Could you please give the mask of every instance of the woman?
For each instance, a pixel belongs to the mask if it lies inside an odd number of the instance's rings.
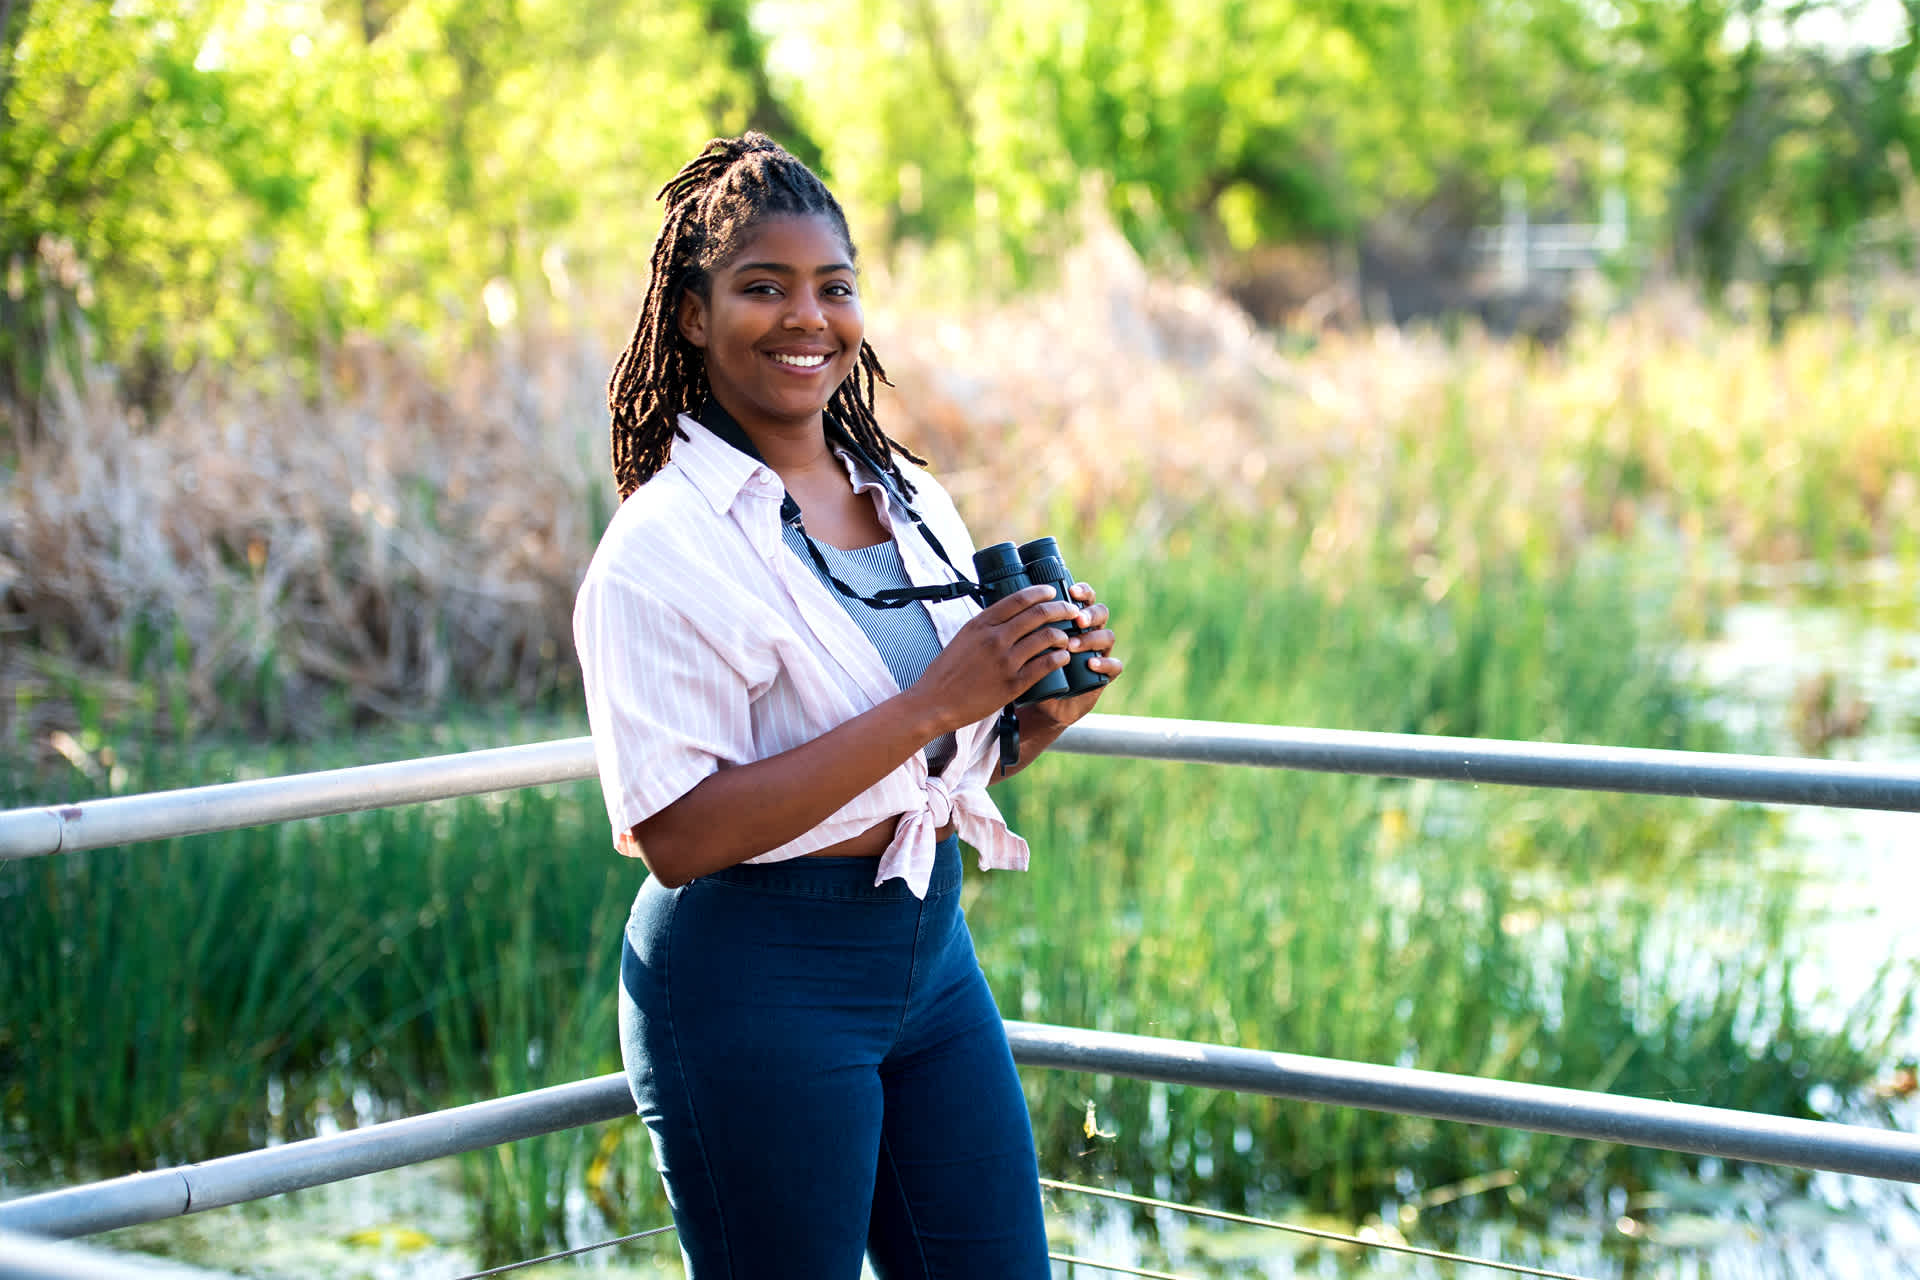
[[[574,621],[600,775],[618,849],[648,866],[624,938],[621,1001],[622,1056],[668,1190],[690,1276],[856,1280],[865,1253],[881,1277],[1041,1277],[1049,1274],[1030,1123],[1007,1043],[959,909],[960,837],[992,868],[1025,868],[1028,852],[983,790],[989,778],[1017,771],[1092,706],[1099,691],[1020,709],[1017,758],[1002,759],[995,718],[1015,697],[1080,652],[1099,675],[1120,675],[1105,607],[1080,583],[1068,603],[1035,586],[982,608],[952,585],[974,547],[948,496],[874,420],[873,390],[885,374],[864,336],[853,249],[842,209],[813,173],[767,137],[714,140],[660,193],[668,206],[640,319],[610,382],[613,469],[622,500],[581,585]],[[897,608],[875,592],[928,587]]]

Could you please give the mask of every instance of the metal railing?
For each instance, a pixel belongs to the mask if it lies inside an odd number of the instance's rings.
[[[1018,1064],[1235,1091],[1714,1156],[1920,1183],[1920,1135],[1831,1122],[1799,1120],[1724,1109],[1275,1052],[1008,1020],[1005,1029]],[[217,1208],[634,1114],[634,1103],[623,1073],[609,1075],[192,1164],[0,1202],[0,1228],[64,1239]]]
[[[1775,1164],[1920,1183],[1920,1135],[1402,1068],[1023,1022],[1006,1023],[1015,1058],[1022,1065],[1125,1076]],[[1920,768],[1813,760],[1092,715],[1066,732],[1053,749],[1074,753],[1488,783],[1920,812]],[[625,1076],[610,1075],[190,1165],[142,1173],[0,1203],[0,1230],[68,1238],[233,1204],[633,1114]],[[588,778],[596,773],[590,738],[577,739],[0,813],[0,858],[31,857]]]
[[[0,1229],[0,1280],[236,1280],[229,1273],[215,1272],[141,1255],[129,1256],[67,1243],[50,1241]]]
[[[1764,756],[1399,734],[1091,714],[1065,732],[1051,750],[1083,754],[1493,784],[1595,790],[1755,802],[1920,812],[1920,767]],[[43,856],[595,777],[591,739],[583,737],[445,756],[0,812],[0,859]]]

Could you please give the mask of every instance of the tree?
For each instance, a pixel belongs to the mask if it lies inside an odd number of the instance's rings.
[[[190,316],[214,305],[228,277],[245,262],[235,236],[241,223],[257,218],[270,222],[297,200],[287,165],[248,108],[249,87],[203,66],[207,37],[220,18],[220,5],[155,0],[116,17],[107,6],[21,6],[10,13],[8,63],[0,107],[7,126],[0,140],[0,252],[7,274],[7,325],[0,332],[0,386],[16,421],[29,421],[51,360],[74,357],[87,332],[105,330],[122,336],[119,351],[131,371],[158,368]],[[252,207],[228,204],[231,195]]]
[[[806,153],[809,147],[767,85],[760,43],[739,0],[619,0],[589,8],[564,0],[332,0],[316,7],[261,5],[245,0],[144,0],[119,6],[9,3],[0,13],[0,264],[9,287],[0,294],[0,411],[23,423],[38,404],[53,355],[75,356],[91,334],[137,400],[157,393],[170,371],[202,360],[244,368],[269,362],[293,368],[350,329],[459,333],[476,319],[485,282],[540,283],[534,267],[549,252],[573,254],[578,279],[600,265],[637,274],[657,217],[653,189],[710,135],[760,124]]]

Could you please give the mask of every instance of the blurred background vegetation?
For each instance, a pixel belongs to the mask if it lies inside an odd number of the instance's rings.
[[[982,541],[1053,532],[1117,610],[1130,671],[1102,711],[1640,746],[1898,754],[1920,749],[1920,275],[1918,0],[853,0],[833,7],[788,0],[0,0],[0,805],[39,803],[583,733],[568,621],[575,583],[610,512],[603,385],[642,294],[659,186],[711,136],[761,127],[820,168],[849,210],[867,275],[868,330],[894,378],[882,418],[932,461]],[[1872,847],[1750,807],[1062,759],[998,790],[1037,853],[1030,877],[969,883],[984,964],[1007,1014],[1910,1128],[1920,961],[1879,908],[1904,901],[1906,828]],[[610,950],[639,869],[610,855],[596,787],[589,784],[0,865],[0,1192],[210,1155],[615,1069]],[[1590,1274],[1807,1275],[1835,1228],[1876,1223],[1884,1272],[1920,1211],[1908,1199],[1638,1151],[1047,1072],[1028,1077],[1045,1171],[1563,1264]],[[631,1125],[502,1147],[460,1164],[463,1214],[417,1275],[658,1222],[665,1209]],[[1778,677],[1760,699],[1702,677],[1735,611],[1759,605],[1770,622],[1840,614],[1871,629],[1874,669],[1734,655]],[[1141,1218],[1134,1261],[1210,1275],[1261,1275],[1272,1248],[1186,1242]],[[141,1243],[277,1273],[219,1221],[197,1244],[159,1233]],[[285,1274],[371,1274],[365,1252],[315,1268],[316,1231],[302,1230]],[[1514,255],[1538,234],[1574,253],[1573,272]]]
[[[1148,453],[1169,415],[1227,423],[1239,457],[1179,450],[1199,492],[1226,487],[1312,526],[1326,501],[1410,522],[1404,541],[1427,551],[1445,478],[1387,510],[1341,481],[1427,431],[1436,387],[1471,400],[1462,429],[1490,457],[1519,433],[1539,444],[1488,489],[1581,489],[1566,529],[1631,524],[1647,498],[1675,498],[1668,515],[1773,556],[1890,550],[1915,522],[1914,435],[1897,409],[1913,307],[1920,4],[1878,0],[1312,0],[993,4],[978,0],[862,1],[829,9],[779,0],[241,0],[4,1],[0,18],[0,455],[16,517],[0,531],[0,618],[12,635],[10,719],[61,700],[79,671],[171,732],[234,718],[275,733],[471,696],[541,697],[569,678],[562,609],[605,511],[597,389],[640,295],[660,184],[711,135],[760,126],[821,167],[846,202],[877,286],[868,292],[920,446],[997,494],[1023,483],[994,469],[1021,425],[1044,450],[1070,419],[1104,415],[1102,442],[1051,473],[1055,485],[1128,484],[1110,420],[1153,410],[1132,437]],[[1575,367],[1532,348],[1488,362],[1450,345],[1401,361],[1392,325],[1457,319],[1591,355]],[[1575,287],[1550,287],[1508,255],[1529,224],[1586,232]],[[1789,335],[1796,314],[1864,322],[1891,344],[1832,329]],[[1335,385],[1328,375],[1392,366],[1391,387]],[[1509,541],[1547,538],[1528,515],[1501,524]],[[1029,362],[1006,339],[1018,330],[1055,357]],[[1565,421],[1515,423],[1564,395]]]
[[[52,359],[105,359],[136,401],[164,396],[169,374],[213,363],[316,357],[349,334],[444,333],[476,324],[490,280],[515,290],[632,277],[655,224],[654,190],[709,135],[759,126],[820,166],[857,217],[865,251],[888,262],[905,249],[947,251],[953,286],[1006,285],[1044,274],[1090,187],[1140,251],[1248,285],[1292,261],[1296,285],[1394,286],[1400,273],[1448,277],[1472,228],[1495,221],[1515,191],[1543,219],[1598,223],[1609,194],[1624,203],[1636,269],[1695,281],[1715,300],[1736,282],[1800,292],[1823,279],[1907,260],[1920,211],[1912,163],[1920,132],[1914,89],[1920,9],[1899,0],[1234,0],[990,3],[980,0],[863,0],[829,9],[781,0],[617,0],[587,8],[557,0],[8,0],[0,10],[0,259],[6,273],[0,372],[8,432],[29,431]],[[1300,303],[1277,279],[1266,319]]]

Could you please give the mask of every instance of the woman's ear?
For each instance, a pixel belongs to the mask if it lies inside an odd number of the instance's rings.
[[[689,288],[682,292],[677,311],[677,322],[680,333],[693,347],[703,350],[706,344],[707,310],[706,301]]]

